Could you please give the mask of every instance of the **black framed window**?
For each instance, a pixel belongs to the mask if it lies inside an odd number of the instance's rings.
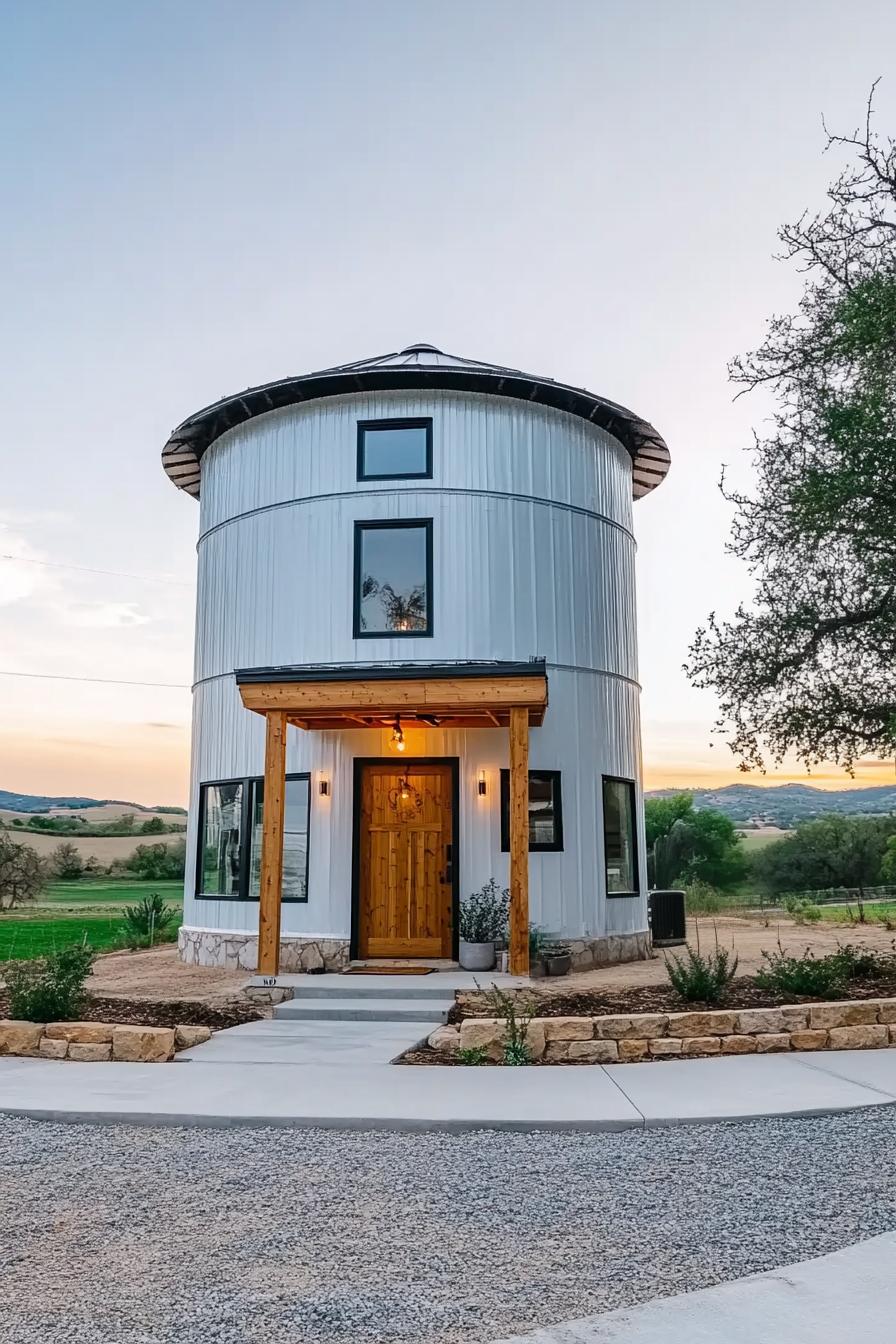
[[[432,613],[432,585],[433,551],[431,518],[413,520],[356,522],[354,541],[354,607],[353,630],[355,638],[431,636],[433,632]]]
[[[559,771],[529,771],[529,852],[562,852],[563,842],[561,790],[561,776]],[[510,771],[503,768],[500,775],[501,846],[502,852],[509,852],[509,811]]]
[[[603,776],[603,809],[606,885],[607,897],[637,895],[639,887],[635,809],[635,783],[630,780]]]
[[[428,479],[432,477],[433,422],[431,418],[402,418],[358,422],[357,463],[357,480],[414,479]]]
[[[258,900],[263,820],[263,777],[250,777],[238,780],[209,783],[200,785],[196,895],[198,899]],[[308,902],[308,841],[310,818],[310,774],[286,775],[284,821],[282,899],[283,903]]]

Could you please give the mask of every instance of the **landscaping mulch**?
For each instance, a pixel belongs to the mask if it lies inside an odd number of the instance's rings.
[[[731,982],[721,1002],[684,1002],[668,985],[647,986],[611,991],[595,990],[545,993],[538,990],[516,991],[536,1001],[536,1016],[540,1018],[660,1012],[674,1012],[775,1007],[791,1004],[896,997],[896,976],[854,978],[844,993],[831,999],[780,993],[760,987],[752,977],[740,977]],[[449,1013],[448,1022],[455,1024],[469,1017],[492,1017],[496,1014],[483,993],[458,994],[456,1003]]]
[[[85,1006],[78,1016],[78,1020],[133,1025],[160,1027],[175,1027],[179,1025],[204,1025],[215,1031],[221,1030],[262,1018],[265,1013],[248,1003],[244,1004],[238,1000],[217,1002],[214,1006],[195,1000],[159,1001],[89,996]],[[0,1018],[10,1017],[8,993],[0,990]]]

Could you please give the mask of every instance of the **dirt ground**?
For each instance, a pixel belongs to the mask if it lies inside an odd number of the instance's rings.
[[[775,950],[779,939],[785,951],[800,956],[808,947],[818,956],[835,951],[838,944],[849,943],[885,952],[894,951],[894,934],[880,926],[796,925],[790,920],[770,920],[768,928],[759,920],[705,916],[688,922],[688,942],[696,948],[698,931],[701,948],[705,950],[714,947],[716,934],[720,945],[727,948],[733,946],[739,957],[738,975],[753,975],[762,965],[762,950]],[[665,964],[662,949],[652,959],[577,973],[554,981],[549,978],[538,981],[539,991],[564,993],[592,988],[624,988],[662,984],[666,982]],[[683,948],[669,948],[668,955],[680,954]]]
[[[179,960],[176,946],[172,944],[144,951],[112,953],[98,957],[87,986],[92,995],[133,999],[142,998],[161,1000],[199,1000],[212,1003],[237,997],[250,977],[248,972],[187,965]]]

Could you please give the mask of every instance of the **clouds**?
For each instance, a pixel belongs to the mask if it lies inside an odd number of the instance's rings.
[[[149,624],[151,617],[143,613],[136,602],[81,602],[64,607],[61,611],[62,623],[70,627],[88,629],[115,629],[128,628]]]

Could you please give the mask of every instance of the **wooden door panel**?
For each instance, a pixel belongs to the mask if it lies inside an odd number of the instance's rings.
[[[451,766],[415,764],[410,760],[405,767],[390,763],[364,766],[360,792],[359,952],[362,957],[391,956],[451,957],[452,884],[447,856],[453,843],[453,795]]]

